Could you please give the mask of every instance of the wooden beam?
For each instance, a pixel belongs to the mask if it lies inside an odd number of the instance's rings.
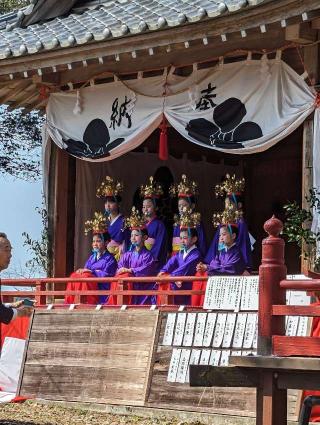
[[[17,96],[25,90],[31,84],[33,83],[28,80],[24,80],[26,81],[21,81],[16,84],[15,88],[11,89],[8,86],[7,89],[8,90],[7,94],[0,98],[0,104],[4,104],[12,98],[16,97]],[[7,82],[7,87],[9,84]]]
[[[279,26],[279,21],[283,19],[292,19],[296,17],[301,20],[301,13],[312,11],[318,11],[320,7],[319,0],[284,0],[280,2],[269,2],[263,3],[257,7],[242,10],[218,17],[209,19],[175,28],[167,28],[163,30],[118,38],[96,43],[91,43],[80,46],[52,51],[46,51],[42,53],[1,60],[0,75],[54,66],[71,62],[93,59],[102,56],[110,56],[141,49],[146,49],[157,46],[165,46],[169,44],[182,43],[186,40],[190,41],[207,37],[218,37],[222,34],[229,34],[259,27],[261,25],[269,25],[275,23]]]
[[[308,44],[317,40],[317,30],[313,29],[312,30],[311,23],[307,22],[303,22],[305,23],[300,23],[293,25],[287,26],[286,29],[286,40],[292,42],[300,44]]]
[[[190,387],[258,387],[258,376],[255,370],[251,368],[225,367],[220,367],[200,365],[190,365]]]
[[[21,99],[16,101],[9,104],[9,109],[12,110],[18,108],[23,107],[31,101],[29,100],[31,100],[38,97],[38,93],[34,91],[32,91],[28,96],[29,91],[28,91],[26,96]]]
[[[301,356],[320,357],[320,338],[314,337],[291,337],[274,335],[272,339],[273,343],[273,355],[280,356]]]

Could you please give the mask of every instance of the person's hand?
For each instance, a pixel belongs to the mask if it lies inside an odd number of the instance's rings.
[[[9,304],[10,307],[18,309],[16,308],[18,308],[22,306],[23,304],[23,300],[19,300],[21,301],[17,301]]]
[[[17,317],[30,317],[32,314],[34,309],[31,307],[24,306],[17,309]]]
[[[124,267],[120,268],[117,272],[117,276],[118,274],[127,273],[132,273],[132,269],[127,268]]]
[[[197,272],[203,272],[207,271],[207,267],[208,269],[207,265],[201,262],[197,264],[196,268]]]

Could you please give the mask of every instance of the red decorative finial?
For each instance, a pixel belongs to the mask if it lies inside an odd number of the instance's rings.
[[[270,219],[266,221],[264,225],[264,229],[268,235],[274,237],[278,237],[280,233],[283,229],[283,225],[282,221],[276,218],[274,214]]]

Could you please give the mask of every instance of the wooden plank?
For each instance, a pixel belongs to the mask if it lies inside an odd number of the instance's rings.
[[[158,324],[159,311],[142,311],[137,309],[125,311],[114,310],[98,311],[66,311],[62,312],[58,310],[37,312],[33,323],[27,357],[24,369],[20,393],[29,396],[53,400],[78,401],[121,404],[143,406],[145,401],[148,383],[148,374],[153,348],[153,344]]]
[[[289,388],[293,389],[310,390],[320,390],[320,371],[296,371],[293,374],[292,371],[282,371],[277,374],[277,387],[280,389],[284,389]]]
[[[252,368],[224,367],[207,366],[199,365],[190,365],[190,386],[195,387],[251,387],[256,388],[259,382],[257,374]]]
[[[287,26],[286,29],[286,40],[297,43],[302,44],[307,44],[311,42],[316,41],[317,37],[317,30],[313,29],[310,22],[303,22],[305,23],[300,23],[292,25]]]
[[[320,306],[307,305],[307,306],[282,305],[281,305],[273,305],[272,310],[272,315],[279,316],[299,316],[316,317],[320,316]]]
[[[301,356],[320,357],[320,338],[314,337],[296,337],[276,336],[278,335],[272,337],[273,345],[273,355],[280,356]]]
[[[264,369],[274,369],[281,370],[279,369],[290,370],[313,370],[315,371],[320,370],[320,358],[298,357],[300,358],[292,357],[293,358],[287,357],[265,356],[235,356],[230,358],[230,365],[235,366],[244,367],[248,367]],[[290,339],[294,339],[294,337],[290,337]]]

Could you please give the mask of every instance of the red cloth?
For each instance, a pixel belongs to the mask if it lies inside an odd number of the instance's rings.
[[[18,317],[10,322],[8,325],[1,323],[0,326],[0,334],[1,338],[0,343],[0,348],[3,345],[5,337],[10,337],[22,339],[24,340],[27,339],[28,332],[29,326],[29,320],[31,320],[27,317]]]
[[[191,306],[196,307],[202,307],[204,302],[204,295],[192,295],[191,298]],[[206,290],[207,281],[206,280],[204,281],[194,281],[192,287],[193,290]],[[207,272],[198,272],[197,271],[196,276],[207,276]]]
[[[79,291],[92,290],[98,290],[98,284],[95,282],[68,282],[66,290],[74,291],[75,290]],[[82,298],[85,300],[81,301],[84,304],[94,304],[92,305],[98,304],[98,295],[89,295]],[[70,276],[72,278],[87,278],[94,277],[91,272],[85,272],[81,274],[74,271]],[[76,295],[65,295],[65,304],[74,304]]]
[[[311,336],[314,337],[320,337],[320,317],[314,317],[313,320],[312,325]],[[320,422],[320,406],[313,406],[310,418],[310,422]],[[302,401],[305,397],[312,395],[319,396],[320,396],[320,391],[314,391],[310,390],[312,391],[303,391]],[[316,302],[311,305],[320,306],[320,302]]]
[[[118,305],[117,302],[117,295],[110,295],[106,305]],[[113,281],[115,282],[111,282],[110,289],[111,290],[117,290],[119,289],[119,285],[118,281]],[[122,274],[118,274],[116,277],[122,278],[127,277],[132,277],[132,274],[128,273],[120,273]],[[133,284],[128,282],[127,285],[128,290],[132,290],[133,286]],[[131,295],[127,304],[130,305],[131,303],[131,297],[132,299]]]

